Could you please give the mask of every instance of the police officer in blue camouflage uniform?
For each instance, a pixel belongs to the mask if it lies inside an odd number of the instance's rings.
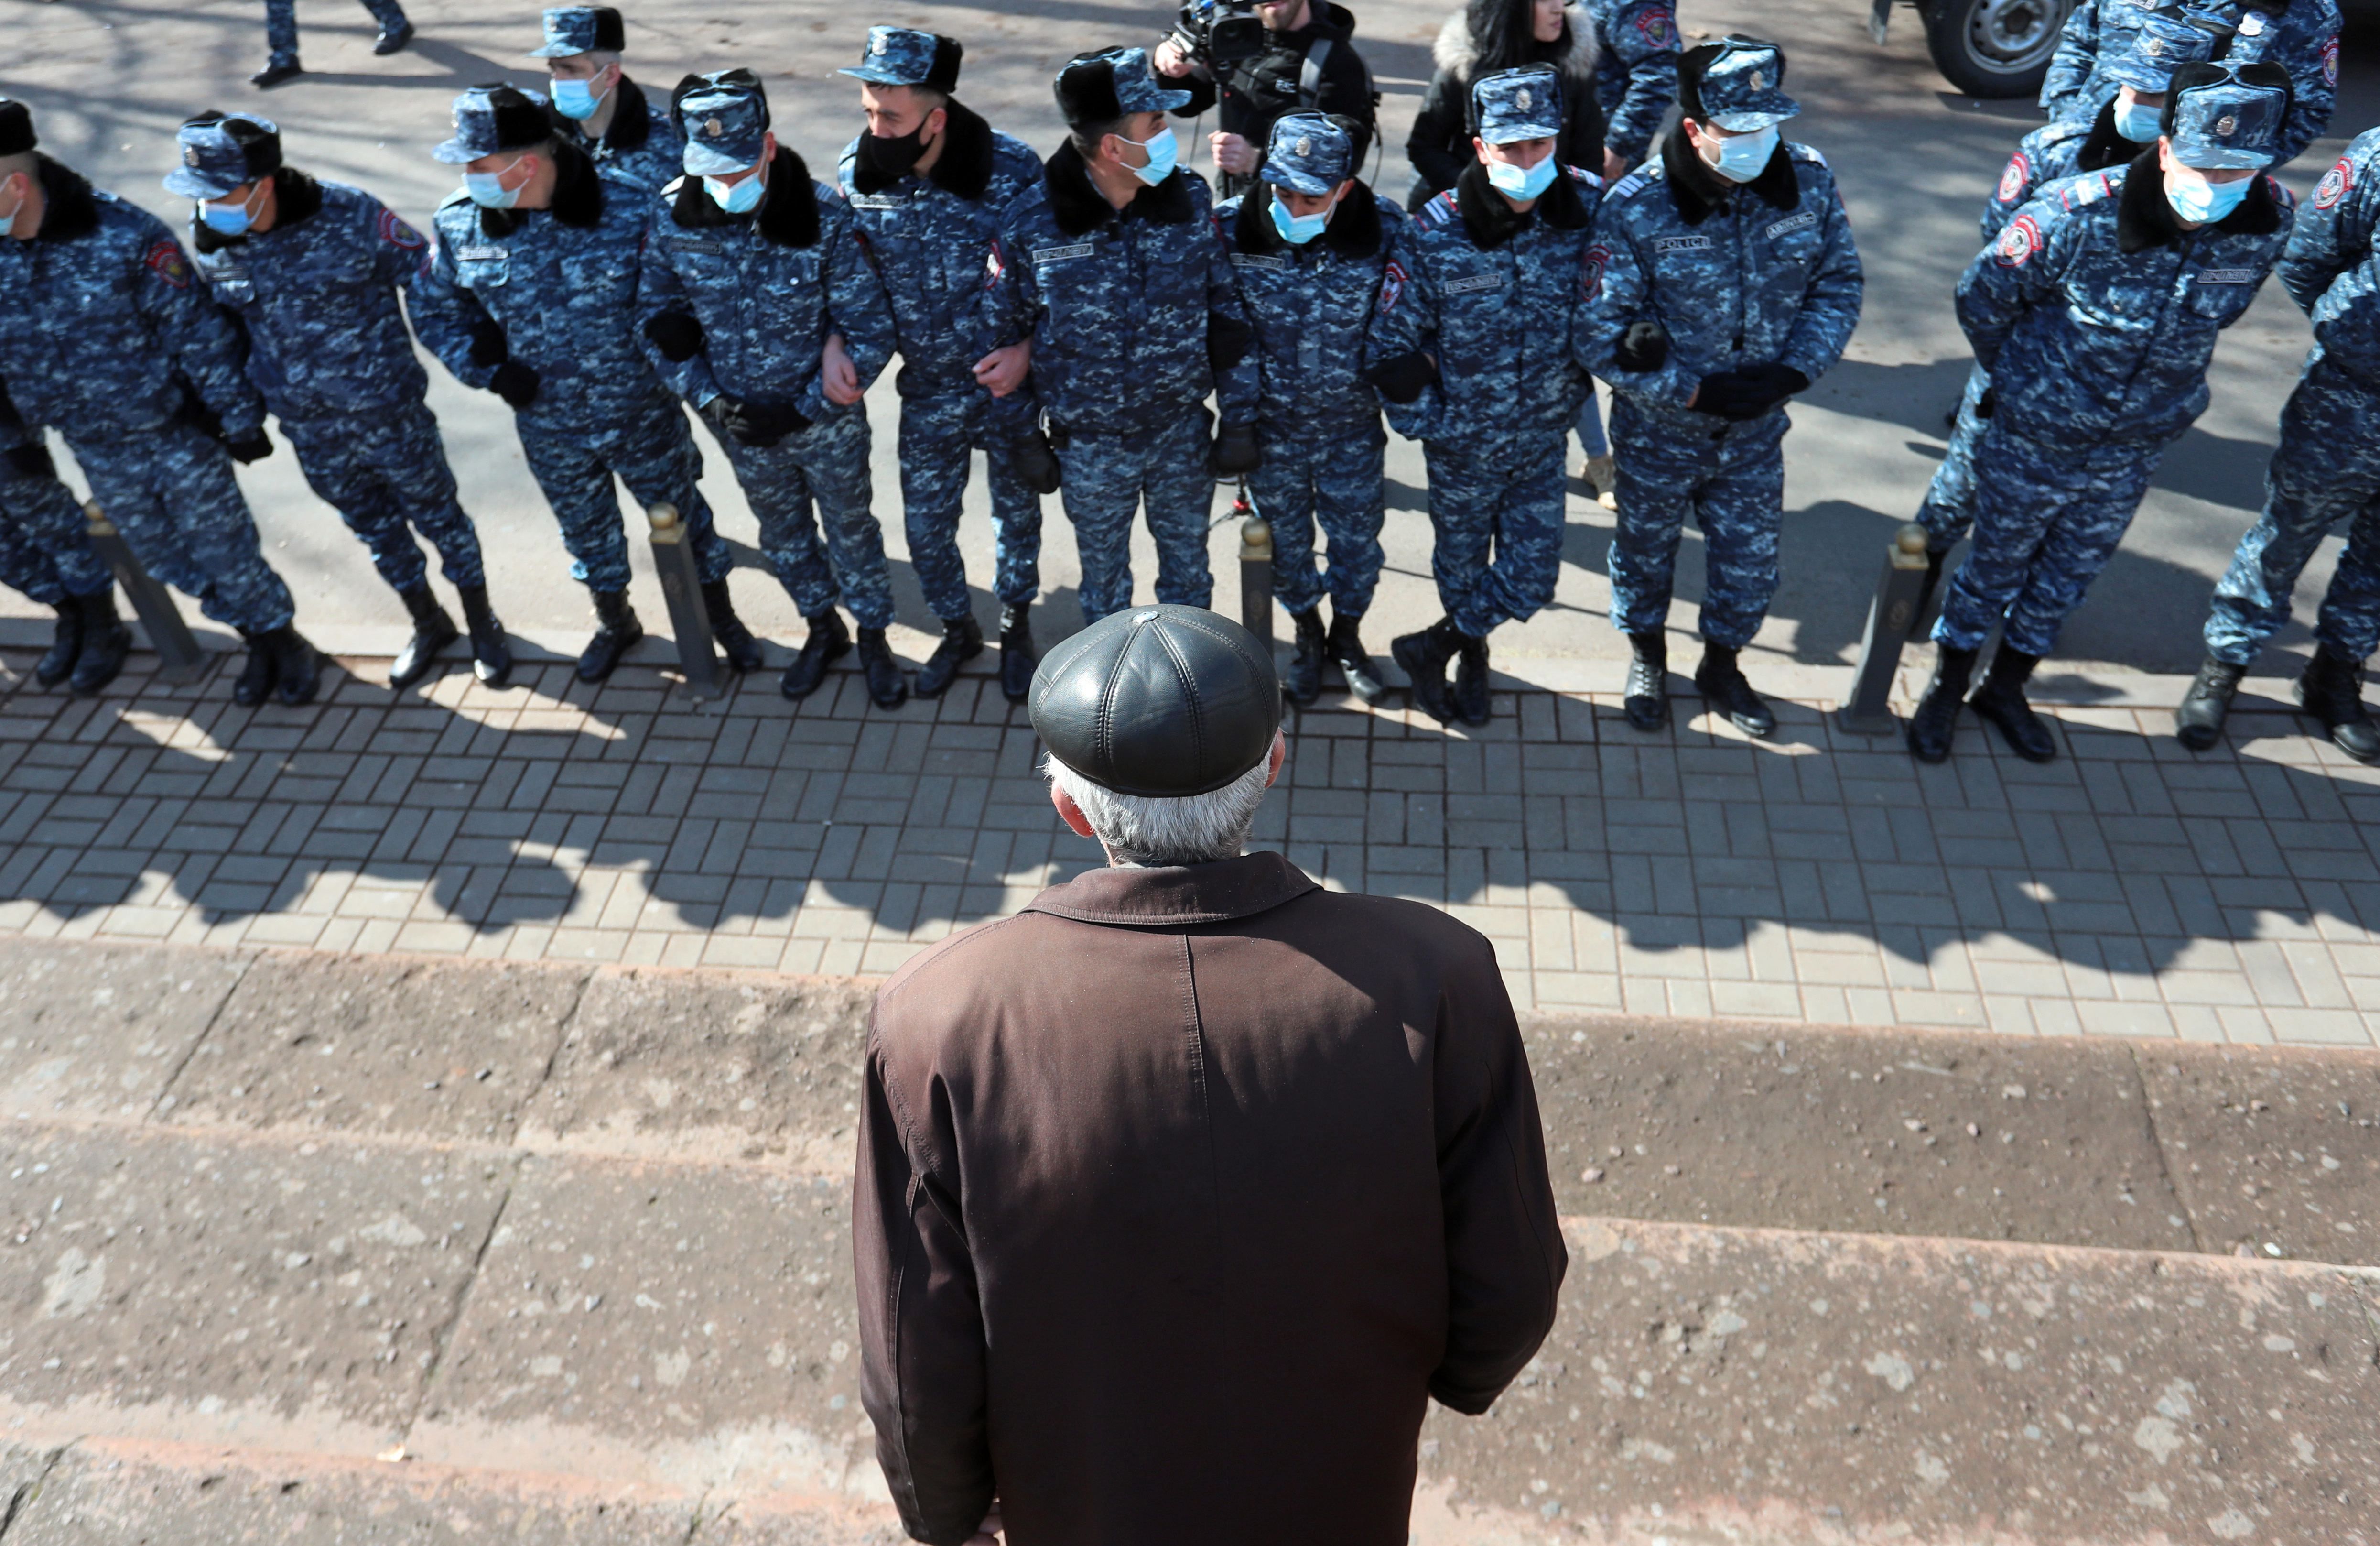
[[[164,179],[166,191],[199,201],[191,225],[196,264],[218,303],[238,317],[249,346],[247,371],[295,451],[309,483],[370,549],[376,570],[404,602],[415,631],[390,668],[391,685],[405,688],[429,674],[438,651],[460,635],[431,591],[415,532],[433,545],[464,605],[478,678],[492,686],[507,679],[511,663],[502,626],[489,605],[478,534],[462,508],[398,298],[420,271],[427,243],[411,226],[361,189],[313,178],[285,164],[277,128],[260,116],[208,113],[184,123],[177,134],[183,163]]]
[[[870,30],[860,64],[841,72],[858,79],[869,128],[843,152],[837,177],[853,220],[882,274],[896,321],[901,352],[899,457],[908,552],[928,604],[942,624],[944,637],[916,676],[915,692],[925,699],[941,696],[965,663],[982,652],[984,637],[973,613],[956,537],[972,450],[985,453],[994,532],[994,590],[1001,605],[1001,681],[1011,702],[1026,699],[1038,663],[1029,614],[1039,587],[1040,496],[1016,468],[1016,447],[1029,427],[1030,396],[994,399],[977,378],[974,314],[1000,215],[1042,175],[1039,158],[1023,142],[997,130],[953,97],[964,51],[957,39],[881,25]]]
[[[2380,128],[2358,136],[2299,213],[2277,274],[2292,297],[2313,320],[2315,342],[2280,420],[2280,442],[2268,470],[2265,504],[2216,588],[2204,635],[2208,654],[2177,715],[2179,738],[2195,750],[2218,742],[2231,699],[2270,637],[2289,617],[2291,593],[2303,568],[2325,533],[2345,527],[2345,546],[2316,620],[2317,651],[2298,683],[2299,700],[2337,745],[2362,762],[2380,761],[2380,735],[2362,701],[2362,666],[2380,643],[2380,272],[2374,229],[2380,229]]]
[[[270,454],[262,402],[243,373],[240,339],[163,223],[37,152],[33,127],[20,103],[0,103],[0,223],[12,239],[0,241],[0,370],[23,420],[62,432],[101,507],[152,576],[196,598],[208,616],[240,630],[249,648],[233,696],[249,706],[273,693],[291,705],[311,700],[319,683],[319,657],[292,626],[294,604],[287,587],[263,558],[256,526],[233,472],[233,458],[249,462]]]
[[[1300,112],[1276,119],[1254,190],[1217,207],[1216,217],[1233,279],[1256,336],[1263,463],[1249,480],[1249,494],[1273,534],[1275,590],[1294,627],[1294,656],[1282,679],[1289,700],[1304,707],[1318,698],[1326,661],[1339,669],[1352,693],[1369,703],[1384,691],[1359,635],[1360,622],[1373,597],[1381,566],[1386,437],[1378,396],[1364,377],[1366,340],[1384,276],[1402,237],[1403,212],[1358,179],[1370,133],[1353,117]],[[1318,518],[1328,545],[1328,570],[1318,569],[1314,538]],[[1326,584],[1332,606],[1327,633],[1319,612]]]
[[[1008,396],[1027,370],[1061,467],[1064,511],[1075,529],[1081,573],[1078,597],[1087,623],[1132,604],[1130,531],[1135,508],[1143,510],[1159,552],[1158,602],[1206,607],[1212,595],[1206,541],[1215,478],[1242,476],[1257,467],[1257,377],[1249,329],[1213,228],[1207,184],[1177,166],[1178,142],[1164,116],[1189,97],[1158,82],[1141,48],[1113,48],[1077,55],[1058,74],[1053,87],[1070,139],[1045,161],[1042,177],[1006,211],[988,266],[978,346],[1002,354],[983,378],[996,396]],[[1209,437],[1208,393],[1218,396],[1222,426]]]
[[[265,0],[269,55],[266,67],[249,77],[250,82],[261,90],[276,86],[302,73],[298,52],[298,32],[296,16],[296,0]],[[411,41],[416,31],[396,0],[360,0],[366,9],[380,25],[372,53],[384,57],[403,50]]]
[[[1748,736],[1771,734],[1774,712],[1744,678],[1737,658],[1761,627],[1777,586],[1787,403],[1838,362],[1860,318],[1864,275],[1835,180],[1818,152],[1780,139],[1779,126],[1799,111],[1781,88],[1786,61],[1775,43],[1733,35],[1684,53],[1679,68],[1682,121],[1663,141],[1659,158],[1615,186],[1600,211],[1578,332],[1581,360],[1612,384],[1620,517],[1609,555],[1613,621],[1633,645],[1624,707],[1631,724],[1646,731],[1668,725],[1665,630],[1682,527],[1690,512],[1705,538],[1706,578],[1700,619],[1705,652],[1694,678],[1699,693]]]
[[[1606,148],[1621,163],[1630,166],[1643,162],[1676,95],[1679,42],[1674,0],[1582,0],[1594,24],[1599,49],[1596,86],[1607,116]]]
[[[528,55],[544,61],[549,74],[550,103],[558,134],[588,154],[603,178],[654,195],[679,176],[683,143],[664,103],[654,102],[624,72],[625,28],[620,11],[609,6],[566,6],[543,11],[543,44]]]
[[[1946,760],[1978,651],[1996,624],[2003,632],[1987,680],[1968,702],[2026,761],[2053,760],[2057,743],[2024,699],[2024,684],[2121,540],[2165,448],[2184,432],[2208,403],[2206,374],[2220,331],[2242,316],[2285,247],[2292,199],[2265,170],[2276,158],[2289,116],[2289,76],[2276,65],[2254,63],[2231,71],[2218,65],[2187,65],[2172,77],[2158,144],[2122,167],[2079,175],[2046,187],[1969,266],[1958,287],[1959,320],[1991,382],[1996,408],[1976,455],[1974,543],[1949,582],[1936,629],[1937,673],[1906,731],[1912,754],[1927,763]]]
[[[121,670],[131,637],[115,611],[112,576],[89,542],[83,513],[61,481],[39,427],[25,424],[0,383],[0,581],[57,612],[52,645],[36,664],[35,680],[45,688],[67,682],[78,693],[96,693]],[[21,104],[0,103],[0,118],[11,108]]]
[[[2285,68],[2292,84],[2293,103],[2289,119],[2277,142],[2277,165],[2293,160],[2325,130],[2335,105],[2342,16],[2336,0],[2180,0],[2180,15],[2213,37],[2213,59],[2232,67],[2265,60]],[[2069,18],[2044,80],[2039,102],[2048,117],[2090,122],[2119,86],[2108,66],[2126,53],[2131,35],[2176,0],[2082,0]]]
[[[1434,544],[1431,568],[1445,615],[1427,629],[1394,639],[1391,653],[1410,677],[1413,702],[1441,723],[1486,724],[1489,714],[1488,635],[1502,622],[1526,620],[1554,598],[1563,530],[1564,442],[1590,384],[1572,348],[1572,325],[1601,182],[1597,173],[1559,164],[1554,146],[1564,120],[1560,74],[1542,64],[1481,75],[1468,89],[1475,160],[1451,188],[1424,204],[1386,269],[1366,349],[1366,375],[1387,402],[1390,424],[1424,445]],[[1460,662],[1451,695],[1445,675],[1450,661]]]
[[[2057,120],[2025,136],[1985,206],[1980,222],[1983,240],[1988,245],[2042,187],[2063,177],[2129,163],[2158,138],[2168,84],[2174,71],[2185,64],[2207,62],[2216,45],[2216,36],[2173,9],[2148,14],[2103,65],[2104,76],[2118,91],[2090,118]],[[1965,535],[1973,519],[1973,456],[1990,411],[1989,377],[1978,367],[1971,370],[1942,463],[1937,469],[1916,519],[1929,531],[1927,594],[1933,590],[1949,550]]]
[[[753,72],[739,69],[687,78],[673,93],[673,113],[686,131],[685,176],[654,204],[637,312],[647,347],[666,382],[711,425],[759,521],[760,548],[808,625],[808,637],[780,684],[787,699],[808,697],[853,642],[835,608],[839,599],[858,624],[858,657],[872,700],[888,709],[906,700],[907,683],[884,637],[894,614],[880,530],[871,509],[868,420],[859,396],[886,366],[897,344],[890,300],[840,194],[812,178],[803,160],[773,136],[765,93]],[[849,350],[841,380],[828,370],[827,340],[840,336]]]
[[[712,631],[739,672],[759,664],[759,645],[732,609],[725,581],[734,561],[697,486],[702,463],[683,408],[646,359],[638,336],[634,304],[651,200],[601,177],[586,153],[554,135],[544,99],[504,85],[475,88],[455,99],[455,136],[435,149],[437,160],[465,168],[465,188],[437,210],[430,262],[407,298],[420,339],[464,384],[494,392],[513,408],[525,458],[557,518],[575,578],[589,589],[600,625],[576,667],[582,681],[604,680],[644,632],[626,595],[631,571],[615,475],[641,505],[668,503],[681,514],[693,551]]]

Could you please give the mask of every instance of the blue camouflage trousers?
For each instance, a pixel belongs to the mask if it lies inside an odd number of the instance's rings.
[[[434,415],[419,400],[392,410],[312,420],[279,422],[310,485],[365,543],[379,575],[395,590],[406,591],[426,583],[426,566],[413,534],[418,531],[439,554],[444,578],[457,588],[485,585],[482,556],[474,527],[461,506]]]
[[[296,0],[265,0],[270,63],[276,65],[296,64],[298,59],[298,37],[296,15]],[[407,19],[398,0],[360,0],[365,7],[383,30],[403,25]]]
[[[2115,552],[2137,510],[2167,441],[2108,444],[2080,451],[2051,449],[1991,420],[1977,452],[1974,538],[1967,556],[1949,583],[1933,638],[1938,643],[1961,650],[1978,650],[1996,622],[2003,623],[2003,644],[2036,657],[2052,652],[2060,628]]]
[[[1989,422],[1977,409],[1991,382],[1987,372],[1978,365],[1972,367],[1958,409],[1943,460],[1934,475],[1916,518],[1928,533],[1930,547],[1937,552],[1946,551],[1965,536],[1974,522],[1975,454]]]
[[[0,541],[9,555],[0,580],[49,605],[55,603],[31,587],[37,583],[62,595],[93,595],[112,587],[113,576],[88,540],[86,517],[66,485],[53,477],[20,477],[0,461]],[[20,574],[32,584],[18,582]]]
[[[66,435],[95,501],[152,576],[198,600],[206,617],[253,635],[286,627],[294,615],[294,603],[286,584],[262,557],[258,530],[234,474],[232,459],[219,440],[194,426],[175,420],[156,430],[102,443]]]
[[[716,533],[711,511],[698,487],[703,461],[678,399],[657,391],[646,403],[597,427],[547,422],[528,414],[516,417],[516,428],[528,464],[556,517],[565,546],[574,560],[572,577],[596,592],[625,590],[631,575],[623,515],[613,480],[616,476],[641,507],[667,502],[678,510],[693,542],[699,577],[705,583],[724,578],[733,567],[733,554]]]
[[[1261,436],[1263,462],[1248,480],[1249,495],[1271,530],[1274,553],[1274,592],[1290,614],[1303,615],[1319,604],[1327,584],[1334,616],[1362,617],[1372,602],[1384,557],[1379,539],[1385,517],[1384,466],[1387,433],[1377,413],[1366,420],[1283,437],[1265,429]],[[1317,521],[1327,542],[1327,569],[1317,566]]]
[[[1143,513],[1159,552],[1156,600],[1163,603],[1208,607],[1213,588],[1206,544],[1215,481],[1207,469],[1212,420],[1203,404],[1185,408],[1172,423],[1135,435],[1074,433],[1059,450],[1063,509],[1075,535],[1081,578],[1078,597],[1087,624],[1132,605],[1131,529],[1135,511]]]
[[[1741,423],[1709,418],[1709,427],[1654,419],[1625,396],[1615,396],[1612,421],[1619,518],[1609,558],[1613,623],[1626,634],[1659,631],[1667,623],[1684,522],[1690,511],[1704,540],[1706,568],[1699,631],[1707,642],[1736,651],[1748,645],[1762,626],[1777,588],[1784,477],[1781,444],[1791,422],[1783,408]]]
[[[728,435],[720,438],[758,522],[760,549],[804,617],[820,617],[841,603],[862,628],[885,628],[894,618],[881,530],[872,511],[871,432],[863,405],[764,448],[743,444]]]
[[[2287,619],[2295,582],[2324,536],[2343,522],[2349,523],[2346,544],[2318,613],[2315,636],[2334,655],[2363,661],[2380,645],[2380,390],[2356,383],[2318,361],[2294,391],[2282,412],[2280,444],[2268,469],[2265,503],[2260,517],[2245,533],[2216,590],[2204,638],[2212,657],[2243,666],[2253,665],[2265,643]]]
[[[972,449],[985,453],[994,532],[994,591],[1000,601],[1012,605],[1031,603],[1039,591],[1040,501],[1014,473],[1014,445],[1029,425],[1024,414],[977,389],[903,399],[897,445],[909,558],[928,605],[938,617],[950,622],[971,613],[957,536]]]
[[[1424,442],[1428,511],[1433,529],[1432,573],[1442,607],[1463,635],[1482,639],[1503,621],[1525,621],[1553,599],[1558,579],[1564,524],[1565,456],[1570,424],[1527,429],[1480,443]]]

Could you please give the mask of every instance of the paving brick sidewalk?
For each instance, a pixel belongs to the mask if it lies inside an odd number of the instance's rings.
[[[1971,727],[1947,767],[1919,770],[1894,742],[1839,736],[1813,706],[1786,706],[1778,740],[1752,744],[1681,704],[1671,736],[1630,732],[1610,696],[1505,693],[1488,730],[1451,734],[1409,712],[1331,703],[1297,720],[1285,790],[1267,803],[1257,835],[1330,883],[1441,904],[1493,937],[1518,1003],[1666,1015],[2380,1045],[2380,775],[2309,739],[2278,708],[2237,717],[2233,749],[2194,758],[2173,743],[2161,708],[2058,709],[2065,756],[2046,769],[2016,761]],[[796,709],[759,679],[724,702],[697,706],[644,670],[590,690],[551,665],[496,693],[456,672],[406,696],[335,673],[321,706],[245,712],[228,702],[228,670],[196,688],[165,689],[134,669],[104,700],[77,700],[32,688],[26,653],[0,668],[0,931],[879,975],[955,927],[1001,914],[1096,857],[1055,823],[1033,768],[1034,736],[985,678],[965,677],[941,703],[874,712],[852,675]]]

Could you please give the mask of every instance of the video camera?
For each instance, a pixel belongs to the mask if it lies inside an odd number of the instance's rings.
[[[1265,27],[1257,13],[1257,0],[1184,0],[1170,38],[1184,54],[1217,71],[1264,53],[1268,45]]]

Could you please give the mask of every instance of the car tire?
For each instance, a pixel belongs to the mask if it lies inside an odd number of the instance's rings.
[[[1931,56],[1943,76],[1962,94],[1997,100],[2037,95],[2075,0],[1925,0],[1922,8]]]

